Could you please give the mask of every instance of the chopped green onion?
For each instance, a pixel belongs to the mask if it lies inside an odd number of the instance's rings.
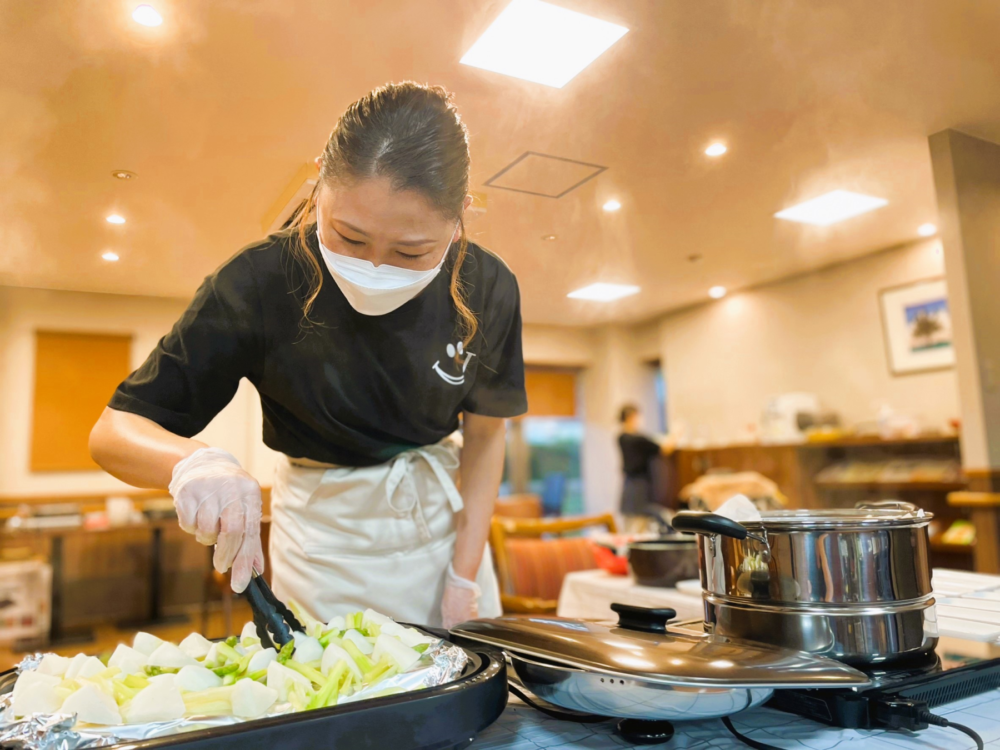
[[[278,653],[277,660],[279,663],[284,664],[290,659],[294,651],[295,645],[294,640],[291,640],[283,646]]]
[[[238,644],[239,640],[237,636],[234,635],[229,637],[224,641],[224,645],[228,646],[233,649]]]

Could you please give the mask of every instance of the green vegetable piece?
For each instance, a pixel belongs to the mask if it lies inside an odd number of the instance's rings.
[[[398,673],[398,668],[394,663],[392,666],[384,671],[376,678],[370,681],[369,685],[372,686],[376,685],[386,679],[393,676]]]
[[[422,643],[413,647],[416,652],[423,654],[427,650],[430,644],[426,643]]]
[[[352,641],[348,640],[344,640],[339,644],[354,660],[359,669],[364,673],[368,672],[375,666],[369,657],[362,653]]]
[[[212,670],[217,676],[225,678],[227,676],[234,674],[239,671],[239,662],[234,662]]]
[[[161,675],[166,671],[160,667],[147,665],[143,668],[145,674],[149,677]]]
[[[134,690],[127,687],[120,681],[112,680],[112,689],[115,700],[120,705],[131,699],[137,694],[138,690]]]
[[[282,664],[286,664],[293,654],[295,646],[294,639],[285,644],[280,650],[277,657],[277,661]]]
[[[239,640],[237,636],[234,635],[227,638],[224,642],[225,645],[230,647],[234,649],[237,644],[238,644]]]
[[[247,678],[257,681],[265,680],[267,673],[267,669],[265,668],[249,674]]]
[[[216,645],[218,654],[224,657],[227,662],[238,662],[244,657],[232,647],[226,644],[221,643]]]
[[[290,658],[285,664],[285,666],[301,674],[312,682],[318,686],[322,686],[326,683],[327,679],[322,673],[317,670],[300,663]]]
[[[307,709],[313,709],[336,705],[337,699],[339,682],[347,671],[347,666],[343,659],[330,671],[325,683],[317,693],[312,698],[307,706]]]
[[[127,675],[122,682],[129,688],[136,690],[141,690],[149,685],[149,680],[139,675]]]
[[[235,684],[237,678],[235,673],[224,675],[223,680],[223,686],[227,686]]]

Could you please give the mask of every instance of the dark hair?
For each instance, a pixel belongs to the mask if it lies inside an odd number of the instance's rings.
[[[626,404],[620,409],[619,418],[620,423],[624,423],[634,415],[638,413],[639,411],[638,407],[633,404]]]
[[[350,105],[337,122],[322,153],[319,179],[311,195],[292,223],[297,230],[298,242],[291,243],[291,252],[304,270],[306,289],[302,308],[306,322],[322,284],[322,270],[306,239],[306,231],[320,185],[331,181],[344,182],[373,177],[388,177],[394,190],[415,190],[427,198],[444,217],[460,220],[469,186],[470,159],[467,130],[445,88],[408,82],[387,84],[372,91]],[[461,321],[461,336],[468,345],[478,329],[477,318],[468,306],[459,273],[467,254],[467,240],[464,226],[461,222],[461,234],[451,275],[450,292]]]

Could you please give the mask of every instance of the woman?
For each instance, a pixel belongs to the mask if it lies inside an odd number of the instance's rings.
[[[296,600],[322,618],[367,605],[403,620],[447,627],[473,617],[500,615],[496,577],[485,549],[491,512],[501,478],[505,444],[504,419],[526,412],[518,288],[514,276],[499,258],[465,239],[463,213],[470,204],[468,133],[445,90],[404,82],[381,87],[351,105],[337,123],[318,162],[320,180],[291,228],[244,249],[206,279],[189,308],[139,369],[120,385],[91,434],[91,454],[108,472],[137,487],[170,488],[182,527],[204,544],[216,544],[214,567],[231,571],[234,591],[245,589],[253,569],[262,570],[260,487],[231,454],[192,439],[232,398],[242,377],[253,383],[262,397],[264,443],[282,454],[273,482],[270,545],[273,589],[279,597]]]
[[[621,452],[624,480],[620,511],[624,519],[625,531],[631,533],[645,531],[651,510],[655,505],[652,460],[661,455],[669,455],[673,450],[673,441],[668,438],[659,443],[641,433],[642,417],[638,407],[628,403],[620,411],[619,419],[622,431],[618,439]]]

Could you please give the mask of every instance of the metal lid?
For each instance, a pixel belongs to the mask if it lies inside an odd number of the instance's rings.
[[[805,510],[779,510],[762,512],[760,521],[741,521],[748,528],[765,528],[769,530],[785,530],[830,528],[835,529],[884,527],[914,527],[928,524],[934,515],[917,508],[911,509],[897,508],[845,508],[839,509]]]
[[[507,616],[469,621],[451,629],[454,635],[500,647],[514,655],[520,654],[583,670],[655,683],[684,686],[725,688],[736,687],[853,687],[871,684],[869,678],[859,671],[833,660],[800,652],[708,634],[699,635],[689,632],[652,632],[638,628],[645,626],[662,628],[665,618],[675,616],[673,610],[651,610],[612,604],[621,616],[620,623],[575,620],[549,616]]]

